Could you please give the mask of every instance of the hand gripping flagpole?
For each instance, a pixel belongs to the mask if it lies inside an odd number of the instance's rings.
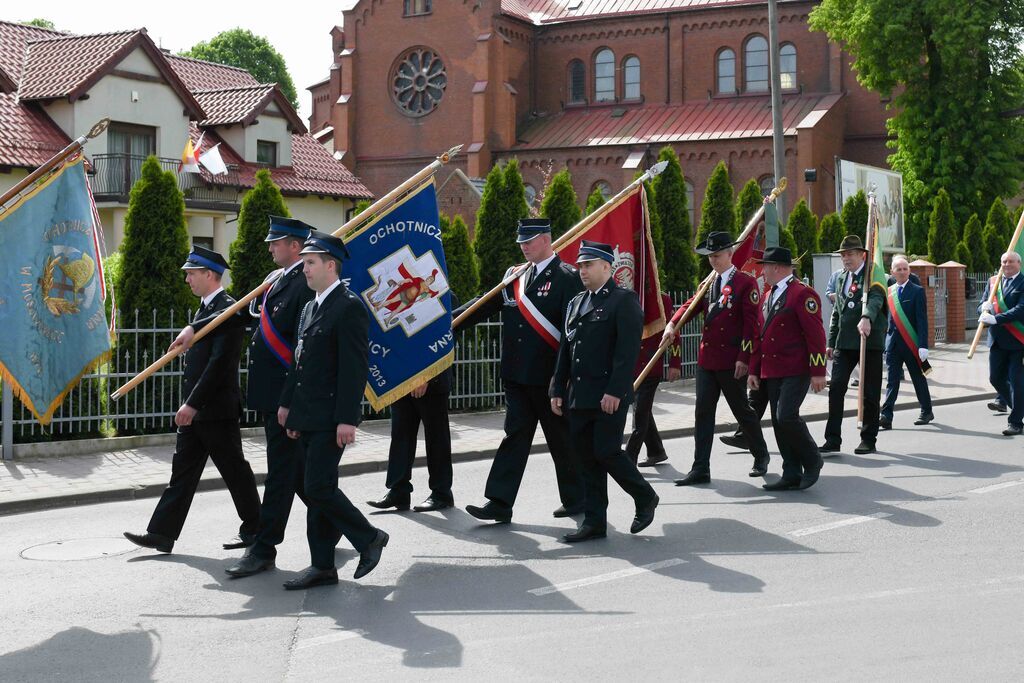
[[[664,351],[670,346],[675,335],[675,331],[683,326],[695,316],[698,307],[692,304],[701,300],[706,294],[713,282],[716,274],[713,270],[701,283],[696,292],[690,300],[690,305],[681,306],[667,323],[662,339],[657,350],[634,382],[634,392],[638,389],[640,385],[657,364],[661,363]],[[765,212],[765,203],[762,204],[750,219],[736,242],[743,242],[755,231]],[[782,177],[777,185],[768,196],[764,202],[774,202],[776,198],[784,192],[788,184],[787,178]]]
[[[383,196],[336,230],[331,234],[343,238],[363,224],[435,173],[439,168],[453,159],[462,150],[462,145],[457,145],[440,155],[431,163]],[[192,342],[193,344],[208,334],[260,296],[276,282],[277,278],[270,278],[233,304],[195,333]],[[177,356],[186,350],[182,347],[176,347],[166,353],[110,395],[115,399],[120,399]]]
[[[988,326],[980,321],[966,358],[971,359],[975,353],[984,332]],[[1019,241],[1024,230],[1024,213],[1022,213],[1008,247],[1008,251],[1012,251],[1014,247]],[[1003,275],[1003,270],[1001,265],[997,275],[996,283],[1001,282]],[[995,297],[995,288],[990,286],[989,291],[991,297]]]
[[[552,243],[552,249],[556,252],[591,228],[594,224],[619,205],[643,183],[659,175],[667,167],[668,161],[662,161],[651,167],[592,213],[585,217]],[[452,321],[453,330],[481,306],[517,279],[530,264],[526,263],[516,265],[503,280],[481,296],[463,312]]]

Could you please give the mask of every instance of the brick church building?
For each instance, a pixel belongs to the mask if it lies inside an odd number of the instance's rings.
[[[654,161],[666,143],[677,151],[692,195],[691,212],[697,220],[706,184],[715,165],[724,159],[736,188],[755,177],[765,189],[773,186],[772,125],[769,89],[767,4],[762,0],[351,0],[332,36],[333,64],[328,78],[312,86],[311,131],[379,197],[453,144],[464,143],[463,154],[440,174],[442,210],[463,214],[472,229],[480,180],[496,162],[518,157],[530,199],[542,188],[545,169],[568,167],[581,202],[596,187],[613,194]],[[885,104],[857,83],[847,54],[807,24],[813,0],[778,0],[788,207],[804,196],[819,215],[835,209],[835,157],[886,167]],[[817,182],[805,182],[804,169],[817,169]]]

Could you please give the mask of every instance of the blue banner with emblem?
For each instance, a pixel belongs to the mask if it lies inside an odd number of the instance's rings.
[[[56,409],[82,376],[109,357],[111,346],[103,302],[104,290],[97,222],[81,156],[52,173],[0,214],[0,373],[21,401],[43,425],[49,424]]]
[[[343,276],[349,289],[360,297],[370,314],[369,350],[369,369],[366,397],[375,410],[380,410],[451,366],[454,356],[451,304],[434,182],[433,178],[410,192],[386,211],[345,238],[351,257],[345,264]]]

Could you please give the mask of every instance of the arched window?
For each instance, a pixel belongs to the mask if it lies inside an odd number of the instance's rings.
[[[685,189],[687,201],[689,218],[693,232],[696,233],[695,213],[694,192],[694,185],[688,180],[684,178]]]
[[[640,59],[635,56],[630,56],[625,59],[623,65],[624,82],[623,95],[624,99],[629,100],[638,100],[641,98],[640,81]]]
[[[614,54],[611,49],[605,48],[596,53],[595,59],[594,86],[595,90],[594,101],[598,102],[615,101],[615,63]]]
[[[769,67],[768,44],[766,39],[758,34],[748,40],[745,47],[744,56],[745,78],[745,91],[750,92],[766,92],[769,88]]]
[[[735,54],[732,50],[727,48],[720,51],[717,57],[717,91],[721,94],[731,94],[736,92],[736,59]]]
[[[586,97],[585,90],[585,67],[583,62],[577,59],[569,63],[568,80],[569,103],[579,103],[584,102]]]
[[[790,43],[786,43],[781,46],[780,53],[780,65],[781,87],[784,90],[797,88],[797,62],[796,49],[794,45]]]

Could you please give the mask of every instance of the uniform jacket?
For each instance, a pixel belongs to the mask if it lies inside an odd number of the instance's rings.
[[[580,316],[580,309],[586,297],[586,292],[582,292],[572,299],[568,307],[555,372],[550,391],[552,397],[567,398],[568,407],[574,409],[598,409],[605,394],[617,397],[628,404],[633,398],[633,372],[640,349],[644,315],[635,292],[616,286],[612,278],[591,297],[592,309]]]
[[[548,387],[554,370],[557,351],[541,337],[524,317],[515,300],[512,284],[503,289],[502,296],[494,296],[465,320],[460,329],[473,325],[500,312],[502,319],[502,345],[501,370],[503,379],[524,385]],[[562,324],[569,301],[582,289],[582,284],[575,268],[556,257],[536,275],[525,293],[544,317],[557,329]],[[453,312],[455,317],[478,300],[474,299]]]
[[[698,350],[698,366],[706,370],[733,370],[737,361],[749,364],[755,338],[758,332],[758,318],[760,306],[760,296],[756,279],[736,269],[728,282],[721,289],[721,294],[715,301],[711,301],[712,287],[698,304],[704,315],[702,334]]]
[[[1008,307],[1007,311],[996,315],[997,326],[989,327],[988,346],[996,346],[1001,349],[1010,350],[1021,350],[1024,345],[1005,328],[1006,324],[1014,322],[1024,322],[1024,273],[1018,273],[1003,291],[1003,296]],[[981,303],[987,301],[991,295],[991,279],[981,299]],[[978,310],[980,314],[981,308],[979,303]]]
[[[654,335],[642,340],[640,353],[634,371],[634,377],[638,376],[659,348],[661,340],[661,335]],[[681,346],[680,337],[678,331],[672,343],[667,349],[669,356],[669,368],[681,369]],[[673,304],[670,295],[662,293],[662,302],[667,320],[674,314]],[[645,379],[661,379],[663,375],[663,362],[655,365]]]
[[[284,386],[280,404],[290,410],[285,427],[298,431],[334,431],[339,424],[358,425],[361,419],[361,401],[364,394],[368,369],[368,341],[369,319],[366,309],[359,299],[341,283],[326,297],[316,314],[312,315],[313,300],[305,305],[297,330],[300,346]]]
[[[830,322],[827,346],[834,349],[849,350],[860,350],[860,335],[857,326],[862,316],[862,305],[864,293],[864,278],[870,265],[866,262],[860,272],[854,276],[850,291],[844,295],[846,274],[841,275],[837,280],[836,291],[836,299]],[[871,322],[872,329],[867,341],[867,350],[880,351],[884,349],[887,326],[887,312],[886,295],[876,286],[868,293],[867,308],[867,315]]]
[[[902,295],[894,292],[894,296],[899,296],[899,300],[905,314],[911,326],[916,332],[920,348],[928,348],[928,323],[926,294],[924,288],[909,280],[903,287]],[[911,353],[896,326],[895,319],[895,311],[889,311],[889,321],[885,346],[886,352]]]
[[[750,365],[750,373],[761,378],[777,378],[804,375],[825,376],[826,365],[824,328],[822,323],[820,299],[816,292],[793,277],[784,291],[768,310],[769,296],[759,310],[760,339],[755,343]]]
[[[193,420],[237,419],[241,412],[241,402],[238,372],[241,350],[244,343],[244,318],[236,315],[216,328],[213,332],[196,342],[186,351],[183,362],[182,394],[185,403],[198,411]],[[196,313],[196,320],[211,319],[236,302],[225,291],[221,291],[207,306],[202,306]]]

